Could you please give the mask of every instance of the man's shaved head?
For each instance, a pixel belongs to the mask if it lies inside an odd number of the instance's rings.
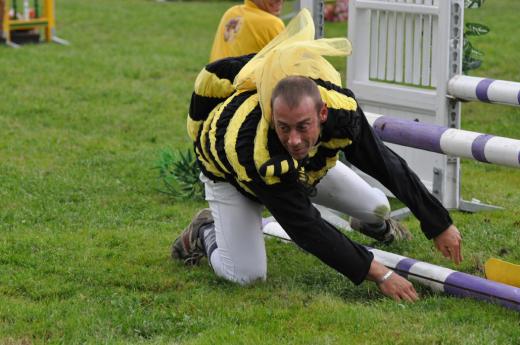
[[[318,113],[323,106],[323,102],[316,83],[310,79],[302,76],[289,76],[279,81],[273,91],[271,98],[271,110],[276,98],[281,97],[290,109],[298,106],[304,97],[310,97],[314,103]]]

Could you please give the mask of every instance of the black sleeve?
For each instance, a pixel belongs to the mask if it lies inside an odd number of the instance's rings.
[[[349,239],[329,223],[322,219],[318,210],[314,207],[300,184],[296,181],[292,183],[280,183],[273,185],[266,185],[259,182],[247,184],[267,208],[295,243],[304,250],[314,255],[326,264],[344,275],[357,285],[364,281],[368,273],[374,255],[361,245]]]
[[[352,116],[356,116],[356,130],[351,131],[353,143],[344,150],[346,159],[356,167],[378,180],[406,205],[420,222],[422,230],[428,239],[432,239],[441,233],[452,224],[452,220],[448,212],[443,206],[426,188],[415,173],[408,167],[407,162],[385,145],[373,130],[359,106],[357,112],[352,112]]]
[[[237,74],[239,73],[243,66],[249,62],[256,54],[249,54],[245,55],[236,57],[229,57],[217,60],[205,66],[205,68],[208,72],[213,73],[219,78],[228,80],[232,83]]]

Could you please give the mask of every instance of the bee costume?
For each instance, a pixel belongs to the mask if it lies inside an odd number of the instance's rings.
[[[366,278],[373,256],[363,246],[349,239],[321,217],[313,202],[333,208],[358,218],[364,223],[380,226],[389,215],[389,202],[381,191],[370,186],[337,159],[341,150],[349,162],[378,180],[408,207],[420,221],[423,232],[431,240],[453,223],[447,211],[427,190],[402,158],[386,147],[374,133],[350,90],[342,88],[340,75],[323,56],[347,56],[351,50],[349,41],[345,38],[314,40],[314,26],[308,10],[302,10],[289,24],[286,29],[257,54],[220,60],[206,66],[197,77],[190,105],[187,127],[202,172],[201,179],[205,184],[206,194],[214,220],[212,231],[216,233],[216,243],[207,254],[211,264],[217,275],[242,284],[267,277],[267,262],[263,240],[261,212],[265,206],[297,245],[344,275],[357,285]],[[298,161],[292,158],[282,145],[272,125],[270,101],[272,91],[279,80],[292,75],[305,76],[314,81],[328,109],[328,117],[321,127],[320,137],[305,159]]]

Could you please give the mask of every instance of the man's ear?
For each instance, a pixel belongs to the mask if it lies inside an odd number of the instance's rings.
[[[321,108],[319,113],[320,123],[324,123],[327,120],[328,116],[328,111],[327,104],[325,103],[323,103],[322,108]]]

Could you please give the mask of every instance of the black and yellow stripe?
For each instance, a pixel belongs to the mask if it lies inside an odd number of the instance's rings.
[[[315,185],[338,160],[339,152],[351,144],[355,129],[344,127],[357,124],[356,116],[357,104],[352,94],[348,91],[330,83],[320,80],[315,80],[321,95],[328,108],[328,120],[323,124],[319,142],[310,152],[305,162],[298,162],[288,155],[266,117],[262,116],[258,95],[255,91],[237,92],[233,89],[231,82],[239,67],[245,60],[224,59],[208,65],[198,76],[192,100],[188,122],[189,135],[194,141],[197,156],[202,170],[209,177],[215,180],[225,180],[230,182],[247,195],[254,197],[253,193],[247,188],[247,184],[253,182],[275,185],[281,182],[284,176],[291,176],[300,179],[304,173],[306,184]],[[224,68],[226,64],[231,64],[231,68]]]

